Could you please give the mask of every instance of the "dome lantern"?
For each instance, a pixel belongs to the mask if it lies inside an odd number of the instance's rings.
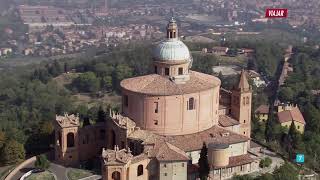
[[[176,20],[172,17],[167,26],[167,38],[170,39],[174,39],[178,38],[178,28],[176,22]]]
[[[168,77],[176,83],[184,83],[190,79],[189,72],[190,67],[191,69],[193,59],[189,50],[187,46],[183,42],[179,40],[178,35],[178,29],[176,20],[172,17],[167,26],[167,38],[163,41],[158,44],[154,49],[153,53],[154,67],[154,73],[157,74]]]

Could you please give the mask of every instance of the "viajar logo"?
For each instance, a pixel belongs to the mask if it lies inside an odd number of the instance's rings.
[[[271,9],[266,9],[266,12],[265,17],[268,18],[286,18],[288,15],[288,9],[280,8],[269,8]]]

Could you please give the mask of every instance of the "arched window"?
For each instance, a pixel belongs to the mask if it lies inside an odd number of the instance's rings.
[[[67,134],[67,147],[74,147],[74,133],[71,133],[71,132]]]
[[[120,174],[121,176],[120,172],[116,171],[112,173],[112,179],[115,180],[121,180]]]
[[[139,165],[137,171],[137,176],[139,176],[143,175],[143,165]]]
[[[193,97],[191,98],[189,98],[188,105],[188,110],[192,110],[195,109],[195,101]]]
[[[178,69],[178,75],[183,75],[183,68],[181,67],[179,68]]]
[[[248,96],[246,99],[246,104],[248,105],[250,102],[250,100]]]

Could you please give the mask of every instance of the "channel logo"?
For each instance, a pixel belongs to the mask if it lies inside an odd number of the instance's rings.
[[[286,18],[288,15],[288,9],[278,8],[274,8],[270,9],[266,9],[265,16],[267,18]]]

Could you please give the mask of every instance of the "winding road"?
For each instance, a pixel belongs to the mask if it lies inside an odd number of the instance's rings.
[[[68,180],[67,175],[67,168],[57,164],[51,162],[50,167],[48,170],[54,174],[57,179],[58,180]],[[36,161],[32,161],[27,164],[19,171],[14,175],[12,180],[19,180],[21,176],[22,176],[29,171],[35,168],[34,166],[34,162]]]

